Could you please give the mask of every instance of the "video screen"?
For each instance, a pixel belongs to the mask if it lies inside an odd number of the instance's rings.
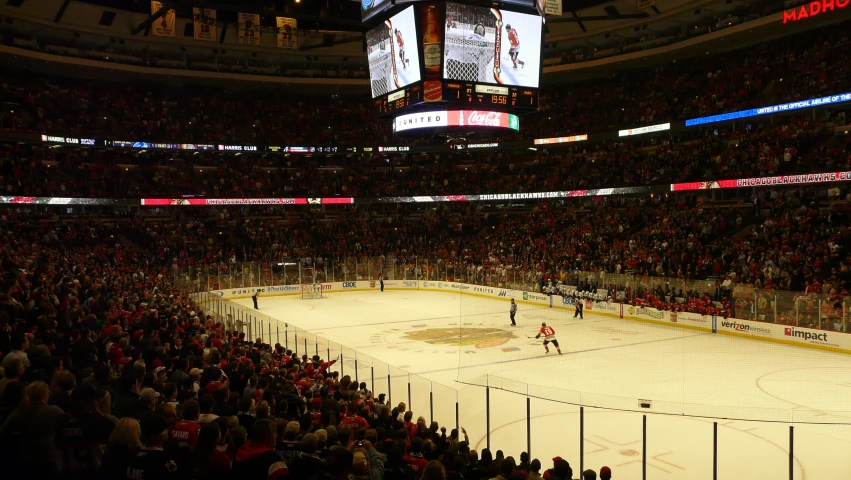
[[[410,6],[387,20],[381,25],[367,32],[367,46],[369,70],[372,94],[373,98],[389,93],[421,80],[419,47],[414,12],[414,7]]]
[[[374,16],[393,6],[391,0],[361,0],[361,5],[362,21],[365,22]]]
[[[539,84],[542,21],[540,16],[520,13],[494,8],[447,3],[446,8],[444,67],[444,79],[537,88]]]

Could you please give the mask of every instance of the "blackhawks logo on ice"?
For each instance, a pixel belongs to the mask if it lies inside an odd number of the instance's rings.
[[[404,339],[419,341],[434,345],[442,345],[458,347],[473,346],[479,349],[489,348],[501,346],[512,339],[517,338],[514,333],[496,328],[488,328],[463,327],[459,328],[431,328],[404,333]]]

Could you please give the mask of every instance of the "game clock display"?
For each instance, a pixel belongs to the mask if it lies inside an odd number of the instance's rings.
[[[514,110],[538,110],[538,90],[534,88],[512,87],[496,86],[448,81],[444,85],[444,90],[443,94],[446,101],[476,106],[484,106],[497,108],[501,107]]]

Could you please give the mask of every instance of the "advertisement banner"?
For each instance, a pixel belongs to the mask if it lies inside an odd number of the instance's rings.
[[[732,332],[756,336],[771,337],[772,335],[771,325],[759,322],[735,319],[729,319],[719,318],[717,321],[717,330],[720,332]]]
[[[296,32],[297,26],[297,20],[293,18],[281,17],[276,17],[277,35],[277,45],[279,48],[294,49],[298,49]]]
[[[797,343],[801,343],[822,346],[826,346],[840,348],[840,339],[843,335],[839,333],[798,327],[783,327],[783,340],[791,341]]]
[[[570,143],[584,141],[588,140],[588,134],[584,134],[582,135],[578,135],[563,137],[542,138],[533,140],[535,145],[542,145],[553,144]]]
[[[630,136],[656,132],[670,130],[672,124],[668,123],[664,123],[666,124],[661,124],[649,126],[630,129],[622,130],[618,132],[619,137]]]
[[[422,47],[424,68],[423,101],[428,102],[442,101],[443,86],[441,73],[443,54],[443,36],[444,30],[441,26],[444,24],[443,9],[434,4],[422,4],[419,11],[420,23],[423,27]]]
[[[823,97],[803,100],[770,106],[726,113],[685,120],[685,126],[688,127],[702,125],[716,122],[727,121],[775,113],[780,113],[799,109],[819,107],[832,104],[848,102],[851,101],[851,92]]]
[[[683,191],[716,189],[737,188],[764,187],[791,185],[799,185],[820,183],[843,182],[851,181],[851,171],[841,171],[836,172],[760,177],[734,179],[703,182],[688,182],[671,184],[671,191]]]
[[[174,9],[169,9],[151,25],[151,34],[155,36],[170,37],[176,37],[176,14]],[[163,3],[159,1],[153,0],[151,2],[151,15],[153,15],[163,8]]]
[[[443,29],[442,10],[436,4],[425,4],[420,6],[420,23],[423,27],[422,49],[425,69],[424,74],[424,80],[441,80],[441,74],[442,53],[443,37]]]
[[[260,45],[260,15],[240,12],[238,15],[238,38],[239,44],[248,45]]]
[[[557,16],[562,15],[563,9],[562,0],[545,0],[544,14],[550,16]]]
[[[194,39],[204,41],[216,41],[218,36],[216,10],[212,9],[193,7]]]

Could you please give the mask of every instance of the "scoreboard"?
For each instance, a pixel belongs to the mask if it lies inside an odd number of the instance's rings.
[[[537,111],[539,106],[538,88],[503,86],[443,80],[440,86],[442,92],[441,100],[434,102],[424,102],[423,84],[419,83],[382,96],[375,100],[376,112],[381,116],[393,116],[399,113],[405,112],[417,106],[426,107],[430,105],[444,107],[468,107],[484,108],[521,114]]]
[[[503,0],[493,1],[494,8],[449,1],[415,1],[394,2],[397,7],[389,7],[374,19],[374,26],[367,32],[367,50],[369,59],[370,81],[376,113],[383,118],[432,110],[479,109],[520,115],[537,111],[539,107],[539,79],[542,67],[540,48],[543,37],[541,16],[537,14],[534,2],[528,1],[528,9],[522,8],[520,3]],[[508,4],[509,9],[502,8],[501,4]]]
[[[480,105],[496,109],[505,108],[520,111],[525,110],[533,111],[538,109],[538,90],[533,88],[498,86],[450,81],[445,81],[444,86],[444,97],[447,101],[463,103],[476,106]]]

